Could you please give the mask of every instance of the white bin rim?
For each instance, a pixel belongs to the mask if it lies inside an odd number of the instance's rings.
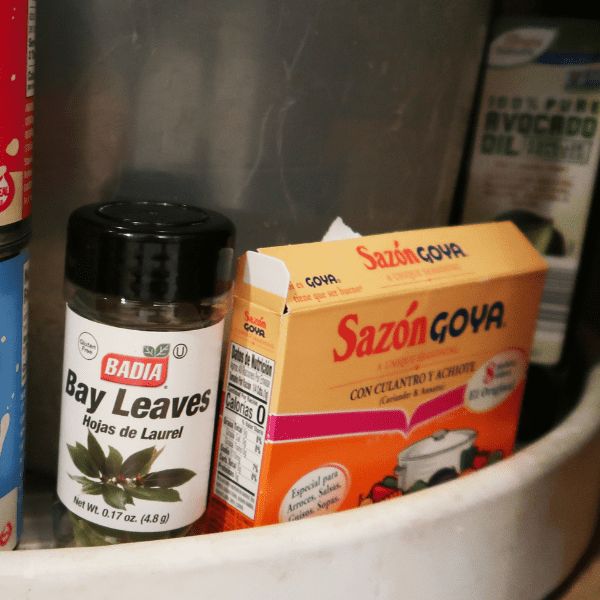
[[[543,598],[565,579],[585,550],[595,527],[600,491],[600,366],[591,371],[582,399],[566,420],[544,437],[504,461],[467,476],[412,495],[340,513],[279,525],[172,540],[96,548],[37,550],[8,553],[1,557],[0,578],[3,597],[33,600],[74,600],[79,598],[121,600],[139,596],[152,600],[176,596],[182,598],[224,599],[228,597],[305,599],[307,594],[336,598],[466,599],[517,600]]]

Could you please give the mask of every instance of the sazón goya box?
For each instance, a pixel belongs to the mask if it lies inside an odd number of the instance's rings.
[[[546,266],[539,254],[511,222],[501,222],[378,235],[341,241],[268,248],[242,256],[239,265],[209,505],[202,526],[205,533],[298,520],[404,495],[447,481],[509,455],[514,444],[529,355]]]

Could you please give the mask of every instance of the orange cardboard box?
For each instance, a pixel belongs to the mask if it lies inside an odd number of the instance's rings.
[[[303,519],[400,496],[446,481],[507,456],[513,449],[531,344],[546,267],[539,254],[511,222],[501,222],[386,234],[347,240],[269,248],[247,253],[240,259],[209,503],[203,526],[206,533]]]

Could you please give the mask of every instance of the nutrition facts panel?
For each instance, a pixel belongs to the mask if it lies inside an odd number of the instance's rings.
[[[259,476],[266,434],[267,418],[272,388],[275,362],[245,347],[231,342],[229,368],[227,377],[214,489],[216,495],[248,517],[254,520],[256,505]]]

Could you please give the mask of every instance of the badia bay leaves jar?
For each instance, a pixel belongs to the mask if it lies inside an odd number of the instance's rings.
[[[218,394],[224,321],[231,302],[234,226],[230,220],[217,212],[180,204],[118,200],[78,207],[68,221],[65,272],[66,315],[61,406],[55,533],[57,546],[91,546],[183,536],[205,510]]]

